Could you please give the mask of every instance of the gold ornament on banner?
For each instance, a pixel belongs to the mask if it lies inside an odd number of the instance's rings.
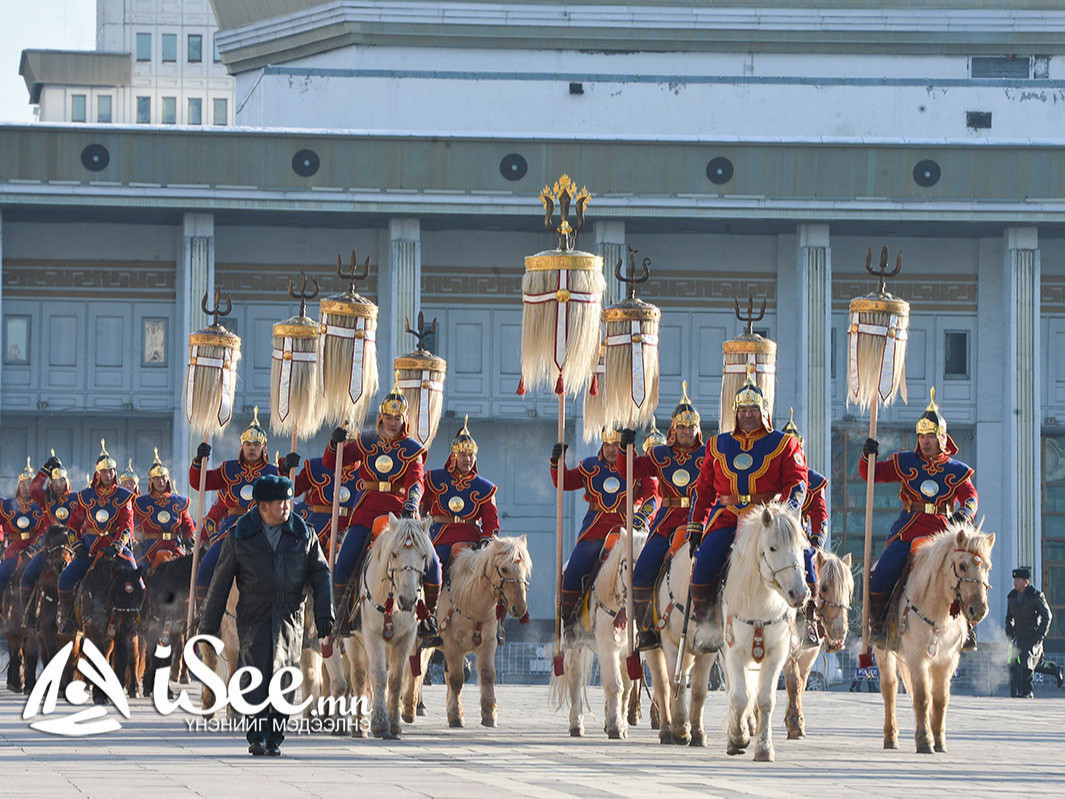
[[[766,404],[765,413],[771,419],[775,392],[776,343],[754,331],[753,324],[765,318],[766,300],[762,300],[760,309],[756,314],[753,309],[753,298],[748,295],[746,314],[741,311],[739,301],[734,298],[734,311],[737,318],[746,325],[745,331],[738,336],[723,343],[723,373],[720,400],[719,432],[732,432],[735,427],[735,397],[746,381],[749,373],[752,380],[762,392]]]
[[[438,326],[435,318],[427,328],[424,319],[424,314],[419,312],[417,330],[410,327],[409,320],[405,319],[406,331],[415,337],[417,344],[415,351],[394,358],[394,370],[396,374],[396,387],[407,402],[406,411],[409,435],[428,449],[435,438],[443,408],[443,391],[446,372],[446,361],[425,349],[424,340],[436,334]]]
[[[320,288],[317,280],[312,277],[313,289],[308,290],[308,277],[301,273],[302,285],[297,293],[294,279],[289,280],[289,296],[300,301],[299,314],[273,325],[273,347],[271,363],[271,428],[275,433],[292,435],[292,451],[296,450],[296,441],[301,435],[306,438],[314,435],[320,427],[324,413],[324,402],[320,387],[321,371],[318,361],[320,336],[320,324],[306,315],[306,303],[317,296]]]

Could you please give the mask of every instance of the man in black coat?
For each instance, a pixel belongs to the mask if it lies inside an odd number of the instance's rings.
[[[1013,570],[1014,589],[1008,594],[1005,627],[1006,636],[1013,643],[1010,661],[1011,697],[1033,698],[1033,670],[1055,675],[1059,688],[1062,684],[1062,669],[1054,664],[1043,664],[1046,668],[1040,666],[1043,660],[1043,641],[1050,627],[1052,614],[1043,593],[1030,584],[1031,573],[1029,567],[1020,567]]]
[[[217,636],[233,582],[237,588],[236,624],[239,641],[238,667],[250,666],[259,669],[263,678],[261,686],[244,694],[249,704],[260,704],[268,700],[268,688],[273,674],[286,666],[299,666],[304,637],[303,602],[307,586],[311,589],[318,637],[329,637],[334,621],[330,574],[318,540],[299,516],[291,514],[294,494],[292,482],[283,476],[265,475],[253,484],[254,507],[239,519],[223,544],[202,611],[198,632]],[[271,704],[248,720],[249,752],[253,755],[280,755],[286,717]]]

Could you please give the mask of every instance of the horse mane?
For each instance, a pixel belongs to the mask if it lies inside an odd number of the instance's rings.
[[[402,542],[409,533],[414,545],[413,549],[427,559],[431,559],[434,553],[430,539],[423,528],[422,523],[414,519],[398,518],[394,524],[387,525],[374,544],[374,549],[381,553],[380,557],[388,558],[395,552],[404,548]]]
[[[532,567],[531,558],[526,545],[518,538],[510,537],[494,537],[487,545],[479,548],[465,548],[454,554],[449,570],[453,604],[466,608],[476,603],[477,595],[483,590],[480,584],[482,578],[491,580],[490,568],[494,565],[505,562],[514,562],[517,566],[521,579],[528,580]]]
[[[41,540],[42,542],[41,549],[47,549],[60,544],[67,543],[67,534],[65,525],[53,524],[46,531]]]
[[[785,502],[773,501],[765,505],[764,509],[746,513],[741,517],[733,544],[725,590],[732,598],[756,596],[761,587],[762,577],[758,562],[765,538],[781,547],[803,546],[803,531],[797,519]],[[772,522],[766,527],[761,521],[765,512],[772,514]]]
[[[613,597],[623,595],[617,584],[622,578],[620,563],[625,554],[625,531],[622,529],[622,535],[612,548],[606,560],[601,567],[593,589],[595,595],[603,604],[607,604]],[[633,536],[633,554],[634,560],[638,557],[647,539],[647,532],[636,532]],[[605,576],[605,581],[600,580]]]
[[[944,570],[954,551],[959,549],[978,555],[987,560],[990,567],[991,549],[989,536],[981,532],[980,526],[967,521],[950,524],[947,529],[934,534],[927,539],[927,543],[921,545],[913,552],[911,568],[907,580],[917,586],[929,586],[934,583],[939,573]]]
[[[837,582],[841,587],[839,601],[849,606],[854,589],[854,574],[844,563],[842,559],[833,553],[825,552],[819,576],[822,585],[828,582]]]

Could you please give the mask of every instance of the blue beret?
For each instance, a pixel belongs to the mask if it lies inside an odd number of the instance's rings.
[[[253,501],[258,502],[266,502],[290,499],[294,497],[293,483],[288,478],[275,475],[262,475],[253,484]]]

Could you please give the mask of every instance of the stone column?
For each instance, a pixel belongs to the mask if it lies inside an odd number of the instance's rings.
[[[1039,401],[1040,369],[1039,309],[1040,297],[1040,255],[1038,247],[1038,230],[1034,227],[1016,227],[1005,229],[1002,294],[999,301],[1005,309],[1005,324],[1002,330],[1005,340],[1005,387],[1003,452],[1010,465],[1005,474],[1004,507],[1010,509],[1003,519],[1007,541],[1015,542],[1015,553],[1001,547],[998,562],[1000,575],[1008,575],[1015,565],[1032,566],[1034,580],[1038,583],[1041,573],[1041,522],[1040,405]]]
[[[798,310],[797,326],[799,363],[804,365],[796,373],[796,422],[805,435],[805,447],[810,466],[826,476],[831,476],[831,367],[830,359],[831,303],[831,265],[828,224],[799,224],[797,231],[797,250],[795,306]],[[780,425],[785,421],[778,410],[777,415]],[[778,295],[778,306],[784,300]]]
[[[5,346],[6,342],[3,341],[5,331],[4,330],[3,297],[2,295],[3,275],[3,225],[2,210],[0,210],[0,346]],[[3,381],[3,369],[0,369],[0,399],[3,395],[2,385]],[[0,400],[0,418],[2,418],[2,400]],[[2,433],[2,422],[0,422],[0,433]],[[16,477],[19,471],[15,471]]]
[[[603,257],[606,288],[603,299],[603,307],[613,304],[621,300],[625,295],[624,287],[617,279],[614,274],[615,267],[619,259],[625,259],[625,268],[627,268],[627,252],[625,235],[625,223],[616,221],[597,221],[594,225],[596,247],[595,252]]]
[[[380,275],[379,304],[382,323],[379,327],[379,334],[386,331],[385,341],[379,340],[379,365],[382,390],[391,390],[393,380],[392,367],[393,359],[398,355],[414,349],[416,343],[413,337],[406,333],[405,319],[409,319],[411,326],[416,326],[420,303],[421,277],[421,256],[420,223],[418,219],[397,218],[389,221],[389,256],[388,268],[382,270]]]
[[[211,321],[201,310],[202,297],[207,293],[209,304],[213,304],[215,253],[214,222],[212,214],[186,213],[183,218],[182,245],[181,257],[177,263],[175,285],[176,297],[174,331],[175,351],[180,354],[175,365],[176,379],[173,431],[173,460],[171,471],[177,480],[187,473],[193,451],[199,442],[194,440],[185,415],[183,388],[188,351],[188,338],[191,333],[208,325]]]

